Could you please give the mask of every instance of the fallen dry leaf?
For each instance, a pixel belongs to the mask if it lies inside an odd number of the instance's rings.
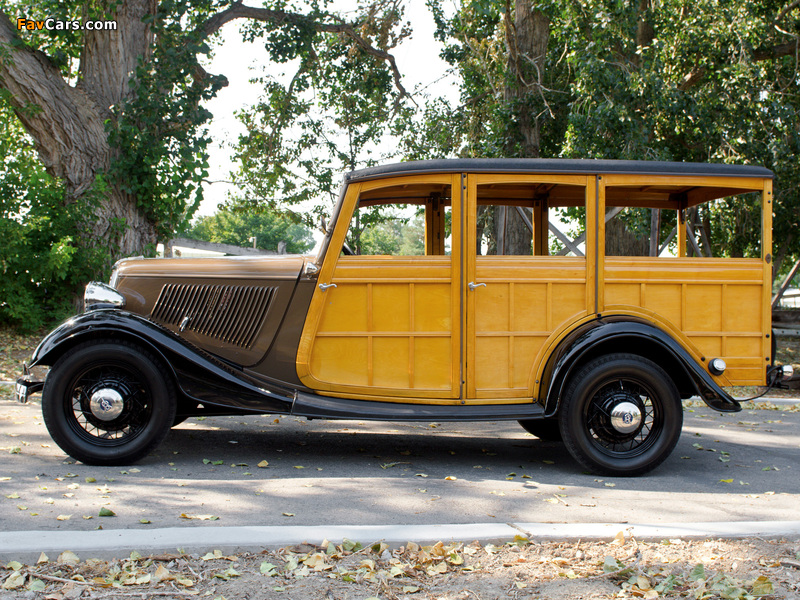
[[[63,552],[59,555],[57,559],[57,563],[62,564],[72,565],[76,565],[80,563],[80,559],[76,554],[68,550]]]

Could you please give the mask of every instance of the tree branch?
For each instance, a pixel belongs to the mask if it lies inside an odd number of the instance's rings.
[[[795,0],[787,6],[780,12],[776,18],[775,22],[780,22],[789,12],[800,5],[800,0]]]
[[[688,74],[684,78],[678,86],[678,90],[685,92],[697,85],[703,80],[707,72],[706,67],[698,67],[700,68],[695,68]]]
[[[753,53],[754,60],[761,61],[773,59],[785,56],[794,55],[797,51],[798,45],[798,41],[796,40],[790,42],[756,50]]]
[[[754,61],[759,62],[776,59],[785,56],[794,56],[798,51],[799,40],[794,41],[758,49],[753,52],[752,57]],[[685,92],[694,87],[702,82],[709,70],[704,67],[694,68],[689,74],[687,74],[678,86],[678,89]],[[800,5],[800,0],[796,2]]]
[[[79,195],[94,182],[94,172],[108,161],[109,153],[103,120],[96,104],[83,90],[70,86],[64,79],[58,69],[44,53],[24,45],[7,14],[0,12],[0,86],[8,91],[11,105],[28,133],[33,137],[38,154],[50,175],[67,179],[68,189],[75,195]]]
[[[205,38],[215,33],[227,23],[237,19],[249,19],[271,23],[275,25],[295,24],[308,26],[318,32],[335,33],[346,35],[358,46],[367,53],[386,62],[389,66],[393,75],[395,86],[402,97],[409,97],[408,93],[402,84],[400,73],[393,55],[373,45],[356,31],[356,27],[352,24],[341,21],[337,23],[326,23],[301,14],[263,8],[245,6],[240,2],[236,2],[228,8],[210,17],[199,29],[201,36]]]

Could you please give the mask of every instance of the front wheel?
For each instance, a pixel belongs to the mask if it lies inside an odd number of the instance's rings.
[[[682,407],[677,389],[665,371],[652,361],[636,355],[612,354],[595,359],[584,366],[568,383],[559,414],[559,425],[565,445],[576,460],[593,473],[616,476],[638,476],[653,469],[664,461],[673,450],[680,436],[683,419]]]
[[[144,457],[164,439],[175,419],[176,405],[173,385],[160,362],[146,350],[124,341],[97,340],[81,344],[59,359],[48,374],[42,394],[42,406],[44,421],[52,438],[67,454],[84,463],[95,465],[123,465],[132,463]]]

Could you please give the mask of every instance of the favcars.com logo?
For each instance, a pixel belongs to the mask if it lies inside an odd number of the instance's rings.
[[[86,21],[71,20],[72,21],[49,18],[42,20],[36,20],[24,18],[18,18],[16,21],[17,30],[37,31],[38,30],[56,31],[79,30],[94,30],[98,31],[109,30],[113,31],[117,30],[117,21],[92,20]]]

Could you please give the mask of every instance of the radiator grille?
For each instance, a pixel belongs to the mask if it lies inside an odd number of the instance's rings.
[[[240,347],[247,348],[251,347],[275,295],[276,287],[217,285],[167,284],[162,288],[151,315],[152,319],[163,324],[175,326]]]

